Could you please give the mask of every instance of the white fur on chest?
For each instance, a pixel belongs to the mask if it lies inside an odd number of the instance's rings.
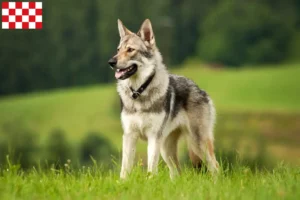
[[[164,119],[166,114],[165,112],[157,113],[144,113],[136,112],[138,113],[128,114],[122,111],[121,115],[121,119],[124,132],[124,134],[135,134],[141,137],[142,138],[147,138],[156,135],[160,130],[163,124]]]
[[[167,137],[172,131],[178,128],[188,128],[189,124],[186,114],[183,110],[173,119],[168,118],[165,122],[166,112],[156,113],[139,113],[129,114],[122,112],[121,114],[121,118],[124,134],[132,134],[143,139],[146,139],[150,137],[156,137],[159,133],[163,137]]]

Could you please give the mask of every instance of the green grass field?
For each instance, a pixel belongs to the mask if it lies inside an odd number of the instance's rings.
[[[15,171],[14,167],[2,167],[0,174],[0,199],[155,199],[267,199],[300,199],[299,179],[300,171],[300,135],[300,65],[290,65],[274,67],[231,69],[208,69],[197,63],[189,62],[184,67],[171,72],[189,77],[210,94],[214,101],[217,109],[216,146],[218,152],[218,159],[238,154],[242,158],[261,164],[260,168],[269,170],[254,171],[252,163],[244,162],[237,164],[229,171],[225,168],[215,184],[206,173],[197,174],[190,169],[185,169],[181,177],[170,182],[167,170],[163,168],[158,176],[148,179],[141,168],[137,168],[127,182],[120,182],[118,178],[118,170],[105,173],[101,170],[85,169],[62,172],[31,170],[25,173]],[[115,84],[55,90],[44,92],[4,97],[0,99],[0,134],[5,135],[8,127],[16,127],[36,132],[40,137],[40,143],[45,142],[48,135],[54,129],[59,128],[65,131],[69,139],[75,143],[83,138],[87,132],[93,131],[103,135],[120,151],[122,131],[118,112],[119,106]],[[145,160],[145,143],[140,143],[138,147],[138,158],[144,166]],[[291,165],[274,167],[282,161]]]
[[[295,200],[300,198],[300,169],[283,166],[276,167],[273,171],[267,172],[253,172],[246,167],[238,166],[231,171],[224,170],[216,179],[205,173],[196,173],[190,169],[185,169],[181,176],[171,181],[168,175],[168,171],[164,168],[155,176],[148,179],[146,173],[139,168],[135,169],[128,180],[124,181],[119,180],[118,173],[113,171],[104,173],[99,168],[88,168],[77,171],[67,171],[69,170],[39,172],[35,170],[25,174],[23,173],[16,174],[15,170],[11,169],[3,171],[0,177],[0,198],[3,199],[131,199],[216,199],[282,199],[288,199]]]

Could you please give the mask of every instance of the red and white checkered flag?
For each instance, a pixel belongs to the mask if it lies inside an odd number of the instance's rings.
[[[2,2],[2,29],[42,29],[42,2]]]

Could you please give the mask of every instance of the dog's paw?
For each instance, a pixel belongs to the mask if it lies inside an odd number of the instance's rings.
[[[146,178],[148,180],[153,178],[154,176],[154,174],[150,172],[148,172]]]
[[[120,180],[126,180],[128,176],[128,174],[126,173],[121,172],[120,175]]]

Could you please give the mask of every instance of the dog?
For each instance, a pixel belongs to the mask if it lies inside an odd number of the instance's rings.
[[[177,146],[179,138],[182,136],[186,138],[191,159],[194,166],[202,160],[206,165],[208,170],[214,175],[218,170],[218,163],[216,160],[214,152],[214,140],[213,131],[215,120],[215,110],[213,102],[206,92],[198,87],[193,81],[181,76],[169,74],[165,66],[161,54],[156,45],[154,34],[150,20],[146,19],[143,23],[140,29],[136,34],[127,29],[119,19],[118,22],[118,28],[120,36],[120,42],[117,49],[117,54],[112,57],[108,62],[110,66],[115,72],[115,77],[117,80],[117,90],[120,97],[121,105],[121,119],[123,130],[122,159],[122,163],[120,175],[121,180],[127,178],[133,167],[136,151],[136,142],[140,138],[148,142],[147,152],[148,160],[147,168],[149,173],[153,174],[157,173],[160,154],[167,165],[169,169],[171,179],[180,174],[180,167],[177,155]]]

